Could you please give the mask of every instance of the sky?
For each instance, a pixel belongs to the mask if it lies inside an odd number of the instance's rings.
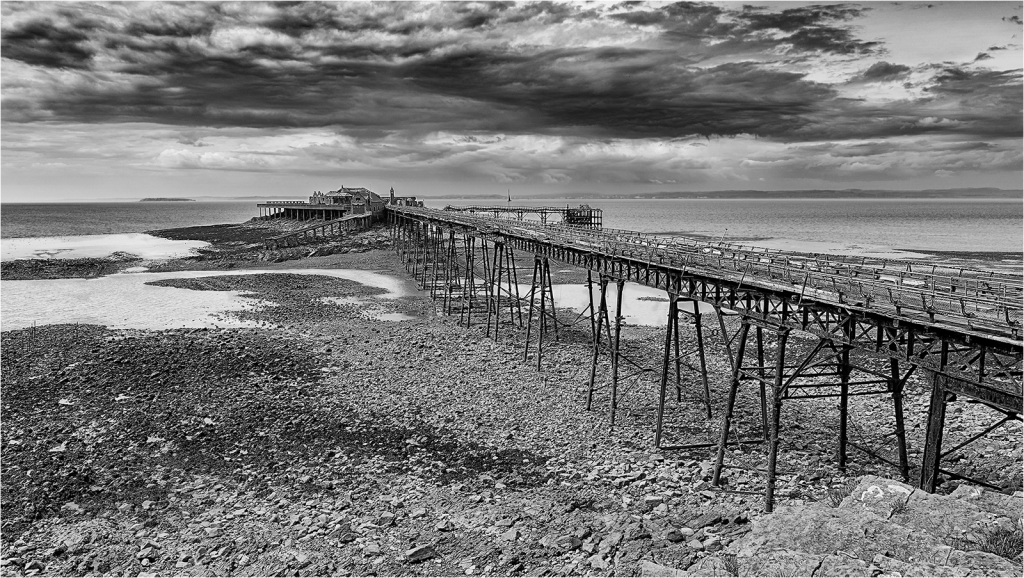
[[[1022,7],[1020,2],[714,3],[402,2],[290,3],[56,3],[4,2],[0,24],[0,200],[10,202],[247,195],[295,198],[348,185],[417,196],[644,192],[729,190],[1022,188]]]

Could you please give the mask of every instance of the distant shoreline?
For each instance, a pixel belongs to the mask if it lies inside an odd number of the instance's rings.
[[[139,202],[196,202],[195,199],[183,198],[166,198],[159,197],[155,198],[144,198],[139,200]]]

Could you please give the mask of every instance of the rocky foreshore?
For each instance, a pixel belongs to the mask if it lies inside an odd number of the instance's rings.
[[[803,566],[756,566],[759,544],[775,550],[790,547],[762,541],[779,523],[761,513],[763,480],[754,471],[730,470],[723,493],[710,486],[712,449],[654,452],[651,442],[654,398],[643,381],[624,394],[616,427],[609,431],[603,390],[590,411],[584,411],[590,352],[583,326],[563,331],[561,344],[547,348],[540,373],[523,354],[523,331],[505,327],[499,340],[484,338],[481,327],[461,328],[456,317],[437,316],[428,295],[380,300],[380,290],[344,280],[301,275],[257,275],[160,282],[187,290],[242,290],[265,304],[236,314],[259,327],[228,330],[116,331],[96,326],[55,325],[2,333],[2,575],[241,576],[384,575],[688,575],[746,575],[809,569],[821,576],[827,549],[847,551],[851,575],[934,573],[916,550],[870,546],[854,551],[841,544],[791,545]],[[858,455],[846,473],[835,469],[832,401],[787,405],[780,517],[806,510],[828,519],[852,515],[859,474],[893,474],[889,467]],[[150,268],[362,268],[406,276],[381,229],[276,255],[248,239],[223,237],[201,258],[157,264]],[[1021,570],[1019,549],[992,555],[987,539],[1021,521],[1003,513],[950,526],[942,537],[949,568],[983,576]],[[957,457],[963,470],[1003,482],[1012,503],[1020,504],[1020,427],[1016,425]],[[862,430],[885,429],[885,401],[859,398],[854,408]],[[623,343],[639,358],[657,349],[659,331],[627,326]],[[927,401],[919,384],[909,384],[908,423],[920,425]],[[721,416],[726,361],[712,360],[714,416]],[[762,466],[763,451],[756,445],[729,451],[730,463]],[[700,406],[700,390],[688,372],[678,412]],[[982,423],[971,407],[950,417],[966,432]],[[714,436],[718,421],[687,430],[692,435]],[[912,450],[920,450],[921,428],[911,431]],[[381,321],[380,313],[402,313],[404,321]],[[743,398],[740,412],[752,413],[751,399]],[[896,523],[903,512],[885,514]]]
[[[0,279],[9,280],[57,279],[72,278],[93,278],[112,274],[141,262],[139,258],[130,254],[122,253],[103,258],[53,259],[22,259],[0,262]]]

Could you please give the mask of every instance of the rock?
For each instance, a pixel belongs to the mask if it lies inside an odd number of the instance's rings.
[[[691,575],[684,570],[662,565],[648,560],[643,560],[640,565],[641,576],[654,577],[686,577]]]
[[[406,560],[411,563],[415,563],[430,559],[436,556],[437,554],[433,546],[428,544],[415,547],[406,551],[405,556]]]
[[[337,539],[340,543],[345,544],[354,542],[358,537],[358,535],[350,530],[344,529],[336,534],[335,539]]]
[[[512,528],[505,532],[500,535],[499,538],[506,541],[516,541],[519,537],[520,534],[518,529]]]
[[[435,528],[437,531],[446,532],[454,530],[455,526],[450,520],[444,520],[435,525]]]
[[[661,504],[662,504],[663,500],[662,496],[654,495],[648,495],[643,498],[644,504],[652,508]]]
[[[610,567],[609,563],[602,553],[594,554],[594,555],[587,559],[588,564],[593,568],[600,570],[606,569]]]
[[[689,521],[686,525],[687,526],[696,530],[718,523],[722,519],[720,513],[716,511],[713,511],[696,517]]]
[[[83,509],[76,503],[72,502],[68,502],[61,507],[61,512],[67,512],[71,514],[78,514],[83,512]]]
[[[679,543],[685,541],[686,537],[682,533],[674,529],[669,531],[666,535],[666,540],[673,543]]]
[[[866,475],[858,481],[857,488],[835,509],[822,502],[800,507],[780,506],[775,513],[762,517],[751,524],[751,531],[731,544],[730,549],[742,560],[760,559],[771,569],[769,573],[810,573],[828,557],[842,551],[846,559],[828,561],[839,571],[845,568],[866,568],[869,560],[879,567],[878,553],[896,562],[886,562],[894,571],[904,575],[975,575],[1021,575],[1021,565],[987,552],[967,552],[951,548],[946,542],[959,537],[956,528],[982,518],[991,518],[991,513],[980,514],[968,503],[949,496],[927,494],[917,497],[917,491],[891,480]],[[892,499],[909,497],[907,511],[892,514]],[[923,560],[935,566],[925,566]]]
[[[687,542],[687,546],[693,550],[702,551],[704,547],[703,543],[700,540],[694,539]]]
[[[421,508],[416,508],[411,511],[410,516],[412,518],[419,518],[425,516],[427,512],[426,508],[419,507]]]
[[[718,537],[713,537],[703,542],[703,550],[710,552],[716,552],[722,549],[723,545],[721,541]]]
[[[560,549],[564,551],[571,551],[580,548],[582,544],[582,540],[581,540],[575,536],[567,535],[556,537],[555,541],[555,545]]]

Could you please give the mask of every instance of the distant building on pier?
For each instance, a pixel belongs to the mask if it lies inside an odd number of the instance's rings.
[[[423,201],[417,201],[415,196],[410,196],[400,197],[395,195],[393,186],[390,190],[389,205],[399,206],[420,207],[424,205]]]
[[[324,193],[317,190],[308,198],[308,202],[298,201],[269,201],[257,204],[263,218],[282,218],[300,220],[333,220],[356,215],[372,214],[375,220],[382,216],[386,202],[379,195],[365,188],[351,188],[342,186],[338,189]]]

